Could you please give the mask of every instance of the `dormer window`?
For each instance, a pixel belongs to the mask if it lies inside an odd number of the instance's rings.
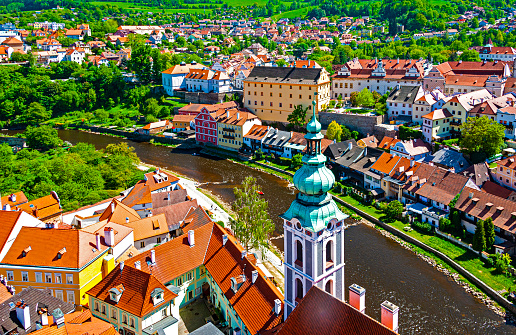
[[[156,288],[151,292],[151,296],[153,303],[154,307],[164,301],[164,290],[160,288]]]
[[[123,285],[121,284],[109,290],[110,298],[113,302],[118,303],[120,300],[121,296],[125,290]]]

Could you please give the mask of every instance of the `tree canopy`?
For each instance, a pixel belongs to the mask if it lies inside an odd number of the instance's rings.
[[[500,153],[502,144],[504,143],[505,131],[504,126],[485,116],[478,118],[474,117],[472,118],[468,118],[466,122],[461,125],[461,136],[460,145],[467,153],[480,153],[486,156],[484,159]]]

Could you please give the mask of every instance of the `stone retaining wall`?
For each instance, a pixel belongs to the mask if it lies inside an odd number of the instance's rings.
[[[447,263],[458,272],[474,284],[479,287],[494,300],[504,308],[512,313],[516,315],[516,306],[510,302],[489,286],[454,261],[446,255],[397,229],[387,224],[351,205],[337,197],[333,196],[334,200],[357,213],[368,220],[380,226],[394,235],[399,237],[408,242],[436,255]]]
[[[325,112],[319,112],[319,120],[322,125],[326,128],[334,119],[338,124],[344,125],[348,128],[353,131],[357,131],[364,135],[369,134],[373,134],[375,130],[375,125],[384,123],[386,119],[384,115],[376,115],[374,116],[362,114],[345,114]]]

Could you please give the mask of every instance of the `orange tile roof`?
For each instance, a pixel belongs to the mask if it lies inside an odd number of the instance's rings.
[[[44,197],[39,198],[29,202],[16,206],[15,210],[22,210],[35,217],[42,220],[56,215],[63,212],[58,198],[56,193],[54,191],[52,194]]]
[[[94,234],[74,229],[50,229],[30,227],[22,227],[11,247],[2,261],[3,264],[7,264],[21,266],[41,266],[80,269],[94,259],[104,254],[108,247],[103,244],[100,247],[100,252],[96,248],[96,238]],[[56,255],[66,247],[66,251],[60,258]]]
[[[400,140],[396,138],[392,138],[387,136],[384,136],[384,137],[378,146],[378,148],[388,150],[393,146],[400,141]]]
[[[208,224],[212,222],[211,218],[201,206],[195,207],[197,208],[191,207],[186,216],[181,227],[184,233],[190,230],[194,230],[204,225]]]
[[[516,154],[515,156],[511,156],[501,160],[497,161],[496,160],[497,168],[501,166],[512,169],[516,169]]]
[[[154,311],[155,307],[152,299],[151,294],[155,289],[159,289],[163,290],[163,302],[158,305],[160,308],[165,303],[170,301],[177,297],[177,295],[165,287],[153,274],[125,265],[122,271],[120,264],[112,271],[100,282],[86,293],[92,296],[111,305],[115,305],[119,308],[139,317],[143,317]],[[113,302],[110,298],[110,294],[109,290],[123,284],[124,289],[118,303]]]
[[[169,231],[166,218],[164,214],[152,216],[128,223],[124,223],[125,226],[131,228],[134,232],[134,241],[137,241],[151,237],[168,233]]]
[[[267,134],[269,127],[267,126],[254,124],[251,128],[248,133],[243,136],[246,138],[260,140]]]
[[[0,210],[0,250],[3,248],[8,239],[8,238],[19,219],[21,215],[21,211],[8,211]]]
[[[0,203],[2,208],[7,204],[8,204],[12,207],[14,207],[20,204],[22,204],[28,201],[27,196],[26,198],[25,194],[21,191],[13,193],[12,194],[1,197]]]
[[[114,222],[120,224],[125,224],[128,217],[130,221],[140,220],[141,219],[137,212],[133,209],[129,207],[114,198],[111,203],[104,211],[100,217],[98,221],[104,221],[106,220],[110,222]]]
[[[114,335],[118,334],[113,325],[107,322],[95,317],[91,314],[91,310],[86,310],[74,312],[73,313],[64,315],[65,322],[64,326],[58,328],[56,324],[52,320],[52,324],[48,326],[43,326],[42,329],[31,332],[31,334],[40,335]],[[49,323],[53,318],[49,316]]]
[[[132,227],[104,220],[81,229],[82,231],[90,233],[96,235],[97,233],[100,235],[102,244],[107,244],[105,240],[105,236],[104,229],[107,228],[113,228],[114,234],[114,242],[116,246],[119,243],[133,231]]]
[[[388,153],[382,153],[382,154],[370,168],[381,172],[386,174],[390,174],[391,172],[397,164],[400,159],[400,157],[395,156]]]
[[[222,113],[217,117],[216,121],[219,123],[225,124],[242,126],[248,121],[254,120],[259,118],[257,116],[249,112],[240,111],[236,109],[231,109]]]
[[[305,335],[326,334],[357,335],[392,335],[397,334],[372,318],[362,313],[345,302],[338,299],[317,287],[313,286],[304,297],[300,303],[289,316],[276,335],[307,334]]]
[[[192,208],[197,208],[198,206],[197,199],[190,200],[181,202],[158,208],[153,208],[151,211],[154,216],[164,214],[166,218],[167,223],[170,230],[178,229],[180,221],[183,221]]]
[[[398,162],[395,167],[390,174],[390,177],[404,182],[408,180],[408,178],[412,176],[419,167],[421,163],[416,162],[414,161],[412,167],[411,164],[412,160],[409,159],[401,156]]]

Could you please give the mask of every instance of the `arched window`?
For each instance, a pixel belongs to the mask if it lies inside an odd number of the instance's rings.
[[[300,279],[296,278],[295,283],[296,283],[295,288],[296,286],[296,301],[300,300],[303,298],[304,294],[302,281]]]
[[[328,293],[333,295],[333,280],[328,280],[325,286],[325,291]]]
[[[334,265],[333,254],[333,241],[328,241],[326,245],[326,268],[328,268]]]
[[[303,265],[303,249],[302,242],[298,240],[296,240],[296,256],[295,265],[302,267]]]

